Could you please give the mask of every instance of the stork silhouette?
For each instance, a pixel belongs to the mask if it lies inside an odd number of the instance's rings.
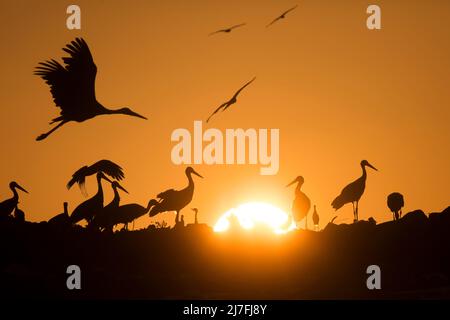
[[[318,231],[319,229],[319,224],[320,218],[318,214],[316,209],[316,205],[314,205],[313,210],[313,215],[312,217],[314,225],[315,231]]]
[[[310,209],[311,203],[310,199],[306,195],[306,194],[301,191],[301,188],[304,183],[304,179],[302,176],[298,176],[298,177],[286,186],[287,188],[297,182],[297,186],[295,190],[295,198],[292,205],[292,212],[294,221],[297,223],[306,218],[308,213]],[[307,230],[307,221],[305,221],[305,227]]]
[[[188,186],[182,190],[178,190],[170,189],[165,191],[158,194],[157,197],[160,201],[151,209],[150,214],[150,218],[160,213],[170,211],[176,211],[175,225],[180,222],[179,219],[179,214],[181,210],[185,207],[192,201],[194,190],[194,182],[192,176],[192,174],[196,175],[201,178],[203,178],[200,174],[195,171],[192,167],[186,167],[185,173],[188,179]]]
[[[77,38],[62,49],[71,56],[69,57],[62,57],[65,67],[54,59],[39,63],[35,70],[34,74],[40,76],[49,86],[55,105],[61,109],[60,116],[53,119],[49,124],[58,123],[56,126],[46,133],[39,135],[36,140],[39,141],[45,139],[52,133],[59,128],[70,121],[81,122],[85,121],[100,115],[122,114],[147,119],[147,118],[137,113],[126,107],[115,110],[108,109],[98,102],[96,98],[95,87],[97,68],[93,60],[92,55],[88,46],[84,39]]]
[[[85,166],[77,170],[72,176],[71,180],[67,184],[67,188],[69,189],[76,183],[78,184],[83,194],[86,194],[85,185],[85,177],[96,174],[99,172],[101,172],[111,177],[115,180],[122,180],[124,177],[123,169],[120,166],[109,160],[101,160],[90,166]]]
[[[14,181],[9,184],[10,189],[13,193],[13,197],[4,201],[0,203],[0,217],[3,217],[10,216],[13,211],[17,206],[19,202],[19,196],[17,190],[18,189],[26,193],[28,193],[24,188],[20,186],[17,182]]]
[[[105,228],[109,226],[108,221],[110,215],[114,214],[115,210],[119,207],[120,201],[120,195],[118,189],[123,191],[128,194],[128,191],[120,185],[117,181],[113,181],[111,185],[113,190],[114,194],[112,201],[96,214],[92,220],[91,226],[95,228]],[[112,231],[112,227],[111,229],[108,231]]]
[[[400,219],[402,214],[402,210],[401,210],[404,205],[404,200],[403,195],[397,192],[395,192],[388,195],[387,200],[387,204],[389,208],[393,214],[393,220],[398,220]]]
[[[76,224],[78,222],[82,220],[86,220],[90,224],[95,215],[103,209],[103,201],[104,199],[102,186],[101,181],[103,179],[111,183],[113,182],[105,176],[102,172],[98,172],[96,177],[97,177],[98,190],[96,195],[77,206],[70,216],[70,220],[72,224]]]
[[[107,221],[107,228],[112,228],[116,225],[121,223],[124,224],[124,229],[128,230],[128,224],[132,222],[136,219],[148,213],[152,207],[158,204],[158,201],[154,199],[150,199],[146,208],[138,204],[127,204],[116,208],[112,214],[108,216]]]
[[[352,203],[353,209],[354,218],[354,222],[358,222],[358,205],[359,201],[363,194],[365,189],[366,178],[367,178],[366,166],[378,171],[375,167],[370,164],[367,160],[362,160],[360,164],[362,169],[362,176],[353,182],[344,187],[339,196],[334,199],[332,203],[332,207],[337,210],[347,203]]]

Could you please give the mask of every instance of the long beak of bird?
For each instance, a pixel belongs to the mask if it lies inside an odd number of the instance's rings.
[[[378,171],[378,169],[377,169],[369,163],[368,162],[367,166],[375,170],[376,171]]]
[[[107,181],[112,184],[112,182],[107,176],[102,173],[101,178],[105,179]]]
[[[22,191],[26,193],[28,193],[28,191],[27,191],[22,187],[19,185],[15,186]]]
[[[119,184],[118,185],[117,187],[128,194],[129,192]]]
[[[297,179],[294,180],[290,183],[287,185],[285,186],[288,187],[292,185],[297,182]]]
[[[194,170],[191,172],[201,178],[205,178],[202,176]]]
[[[131,116],[133,116],[143,119],[148,120],[147,118],[135,112],[130,110],[127,114]]]

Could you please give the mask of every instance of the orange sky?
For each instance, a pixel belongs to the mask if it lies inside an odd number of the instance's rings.
[[[65,186],[72,173],[81,166],[103,159],[111,159],[124,167],[126,176],[123,184],[131,194],[122,196],[122,203],[134,202],[144,204],[162,190],[185,187],[184,167],[172,164],[170,135],[175,128],[192,128],[194,120],[203,120],[245,82],[256,76],[256,81],[242,93],[238,103],[215,118],[208,126],[224,130],[228,128],[280,128],[280,170],[276,176],[259,176],[259,165],[194,166],[206,179],[196,179],[196,191],[190,207],[198,206],[200,220],[213,224],[224,211],[246,201],[267,201],[287,211],[293,198],[294,187],[287,189],[285,185],[299,175],[305,176],[304,191],[317,206],[322,226],[335,215],[330,203],[345,185],[361,175],[359,161],[367,158],[380,172],[369,171],[366,191],[360,203],[360,219],[372,216],[378,221],[392,219],[386,205],[386,196],[395,190],[405,195],[405,212],[419,208],[427,212],[441,210],[448,205],[450,114],[450,42],[450,1],[298,1],[299,7],[284,20],[267,29],[263,27],[278,14],[295,5],[296,1],[202,1],[75,1],[82,9],[82,31],[70,31],[65,28],[66,8],[73,1],[1,1],[1,108],[0,143],[2,147],[0,182],[0,199],[10,198],[9,182],[14,179],[30,191],[29,195],[20,194],[21,207],[32,222],[47,219],[62,211],[62,201],[69,201],[70,212],[84,199],[77,188],[68,191]],[[111,109],[125,105],[148,117],[148,121],[122,116],[99,117],[80,124],[68,124],[44,141],[36,142],[35,136],[50,129],[48,121],[58,115],[46,84],[32,72],[38,62],[51,58],[61,61],[62,47],[76,36],[82,36],[89,44],[98,68],[96,91],[98,100]],[[367,5],[375,3],[382,8],[382,31],[369,31],[365,25]],[[243,22],[249,24],[232,32],[208,37],[208,32]],[[341,222],[352,222],[352,208],[348,205],[338,211]],[[95,179],[91,176],[86,185],[91,196],[96,192]],[[111,200],[111,189],[106,186],[105,204]],[[173,214],[162,214],[159,218],[173,222]],[[145,226],[151,221],[147,217],[139,220],[138,226]],[[190,209],[184,218],[189,223],[193,218]]]

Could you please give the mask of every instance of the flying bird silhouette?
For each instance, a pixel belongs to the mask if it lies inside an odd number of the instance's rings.
[[[246,23],[242,23],[240,24],[234,25],[228,28],[218,30],[209,34],[209,36],[219,33],[230,33],[233,29],[241,27],[245,25],[246,25]]]
[[[270,23],[266,26],[266,28],[270,26],[276,22],[282,19],[286,18],[286,14],[290,12],[298,7],[298,5],[295,6],[284,12],[279,16],[276,18]]]
[[[79,169],[72,175],[72,179],[67,183],[67,188],[69,189],[76,183],[78,184],[84,195],[86,195],[85,184],[85,177],[96,174],[101,172],[111,177],[115,180],[122,180],[124,177],[123,169],[120,166],[109,160],[101,160],[90,166],[85,166]]]
[[[71,56],[69,57],[62,57],[65,67],[54,59],[39,63],[35,70],[34,74],[40,76],[49,86],[55,105],[61,109],[60,116],[52,120],[49,124],[59,123],[48,132],[38,136],[36,140],[38,141],[42,140],[59,128],[70,121],[82,122],[100,115],[121,114],[148,119],[126,107],[115,110],[107,109],[97,101],[95,91],[95,81],[97,69],[87,43],[81,38],[77,38],[62,49]]]
[[[229,107],[237,102],[237,98],[241,91],[253,82],[256,78],[255,76],[253,79],[248,82],[243,86],[234,94],[230,100],[224,103],[217,108],[208,118],[206,122],[208,123],[212,116],[214,115],[221,110],[224,111]]]

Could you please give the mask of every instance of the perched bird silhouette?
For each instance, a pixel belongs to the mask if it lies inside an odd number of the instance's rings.
[[[208,118],[206,122],[208,123],[212,116],[214,115],[221,110],[222,111],[224,111],[229,107],[237,102],[237,98],[241,91],[253,82],[256,78],[255,76],[251,81],[248,82],[236,92],[230,100],[224,103],[217,108]]]
[[[49,124],[59,123],[48,132],[38,136],[36,140],[42,140],[59,128],[70,121],[82,122],[100,115],[122,114],[147,119],[143,116],[133,111],[126,107],[115,110],[107,109],[97,101],[95,91],[95,83],[97,68],[94,63],[92,55],[86,42],[81,38],[77,38],[62,49],[71,56],[69,57],[62,57],[65,67],[54,59],[44,62],[40,62],[36,68],[34,74],[40,76],[49,86],[55,105],[61,109],[60,116],[52,120]]]
[[[70,189],[76,182],[80,187],[83,194],[86,194],[85,185],[85,177],[96,174],[101,172],[109,176],[115,180],[122,180],[124,177],[123,169],[120,166],[109,160],[101,160],[90,166],[85,166],[77,170],[72,176],[71,180],[67,184],[67,188]]]
[[[287,188],[297,182],[297,185],[295,191],[295,198],[292,205],[292,213],[294,221],[297,223],[306,218],[308,213],[310,209],[311,203],[310,199],[306,195],[306,194],[301,191],[301,188],[304,183],[304,179],[302,176],[298,176],[298,177],[286,186]],[[305,222],[305,226],[307,229],[307,225]]]
[[[0,217],[3,217],[10,216],[13,211],[17,206],[19,202],[19,196],[17,190],[18,189],[26,193],[28,193],[27,191],[16,182],[12,181],[9,185],[10,188],[13,193],[13,197],[4,201],[0,203]]]
[[[128,204],[121,206],[114,210],[111,215],[108,216],[106,229],[112,229],[115,225],[120,224],[124,224],[124,228],[128,231],[128,224],[132,222],[136,219],[148,213],[152,207],[158,204],[158,201],[152,198],[148,203],[147,207],[144,207],[138,204]]]
[[[349,184],[342,190],[340,195],[334,199],[332,203],[332,207],[337,210],[347,203],[352,203],[353,209],[354,218],[354,222],[358,222],[358,204],[360,199],[364,192],[367,175],[366,170],[366,166],[371,168],[377,171],[377,169],[370,164],[367,160],[363,160],[360,164],[362,169],[362,176],[353,182]]]
[[[219,33],[230,33],[233,29],[241,27],[246,25],[246,23],[242,23],[240,24],[234,25],[228,28],[218,30],[209,34],[209,36]]]
[[[312,218],[313,220],[315,230],[318,231],[319,229],[319,224],[320,218],[318,214],[316,209],[316,205],[314,205],[313,214]]]
[[[14,212],[14,217],[16,221],[21,222],[25,222],[25,215],[24,211],[23,211],[16,206]]]
[[[291,12],[292,11],[298,7],[298,5],[297,5],[293,7],[284,12],[267,25],[266,24],[266,28],[270,26],[276,22],[282,19],[286,18],[287,13]]]
[[[387,198],[387,204],[389,208],[393,214],[394,218],[394,220],[397,220],[401,218],[402,213],[401,209],[404,205],[404,200],[403,195],[397,192],[396,192],[389,194]]]
[[[91,226],[95,228],[106,228],[108,224],[108,220],[110,215],[112,215],[119,206],[120,202],[120,195],[118,189],[119,189],[127,193],[129,192],[116,181],[113,181],[111,185],[114,193],[114,196],[111,202],[107,205],[95,215],[92,221]]]
[[[58,214],[53,217],[47,221],[51,225],[59,226],[69,224],[70,220],[70,218],[68,212],[68,203],[66,202],[63,203],[63,209],[64,207],[63,213]]]
[[[193,208],[190,210],[194,211],[195,215],[194,222],[194,224],[198,224],[198,210],[197,208]]]
[[[200,174],[195,171],[192,167],[186,167],[185,174],[188,179],[188,186],[182,190],[178,190],[170,189],[165,191],[158,194],[157,197],[160,201],[152,208],[149,214],[151,218],[152,217],[160,213],[170,211],[176,211],[175,226],[179,221],[179,215],[180,211],[190,203],[193,197],[194,189],[194,182],[192,176],[192,174],[196,175],[201,178],[203,178]]]
[[[102,186],[101,181],[103,179],[111,183],[113,182],[105,176],[102,172],[98,172],[96,178],[97,178],[98,190],[96,195],[77,206],[70,216],[70,220],[73,225],[80,221],[84,219],[90,224],[95,215],[103,209],[103,201],[104,199]]]

